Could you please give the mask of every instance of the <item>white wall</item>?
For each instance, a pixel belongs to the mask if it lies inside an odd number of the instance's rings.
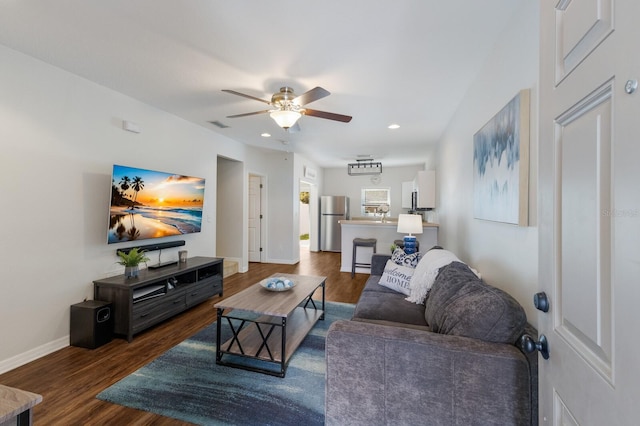
[[[248,264],[247,239],[248,230],[244,218],[245,205],[247,200],[243,191],[245,179],[244,163],[218,156],[217,163],[217,176],[216,187],[217,193],[216,240],[217,256],[227,259],[238,261],[239,272],[246,272],[247,267],[243,267],[245,258]]]
[[[301,202],[299,207],[300,211],[299,232],[300,236],[310,233],[310,213],[309,204],[305,204]]]
[[[350,213],[352,217],[356,217],[361,216],[361,190],[364,188],[390,188],[391,192],[390,217],[397,217],[399,213],[406,213],[407,209],[401,209],[402,187],[402,182],[411,181],[414,179],[418,171],[425,170],[424,164],[400,167],[385,167],[383,162],[383,173],[380,175],[381,179],[379,183],[375,184],[371,182],[371,175],[357,176],[352,176],[348,175],[346,163],[343,168],[328,168],[324,170],[324,187],[320,195],[347,195],[350,199]]]
[[[294,211],[298,210],[298,200],[293,178],[294,163],[293,154],[285,152],[277,152],[262,150],[252,150],[247,153],[246,167],[248,180],[248,173],[265,177],[264,198],[265,202],[262,206],[263,216],[263,226],[268,227],[265,233],[266,243],[263,247],[265,251],[265,261],[271,263],[292,264],[296,262],[299,255],[298,245],[294,250],[293,240],[298,227],[298,216],[294,217]]]
[[[441,140],[437,172],[437,221],[440,225],[439,241],[442,245],[479,270],[487,282],[509,292],[522,304],[531,323],[536,324],[536,314],[532,304],[532,298],[537,289],[537,217],[536,212],[537,182],[537,101],[539,38],[539,7],[537,2],[527,2],[509,23],[484,67],[480,70],[475,84],[471,87]],[[522,227],[473,219],[473,135],[514,97],[523,88],[531,88],[530,181],[529,211],[530,223],[529,227]]]
[[[190,255],[216,256],[216,161],[218,155],[240,159],[246,150],[243,145],[123,95],[4,47],[0,46],[0,142],[0,188],[3,230],[0,234],[0,256],[3,265],[2,294],[0,298],[0,372],[6,371],[68,344],[70,305],[93,296],[92,280],[123,272],[123,267],[116,264],[115,249],[133,244],[107,244],[108,204],[110,199],[111,173],[113,163],[202,177],[206,179],[202,232],[173,239],[184,239]],[[139,124],[143,132],[136,134],[122,130],[122,120],[129,120]],[[176,249],[163,251],[163,261],[178,257]]]

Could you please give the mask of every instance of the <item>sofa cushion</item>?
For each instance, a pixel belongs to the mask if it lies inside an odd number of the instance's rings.
[[[396,294],[398,293],[386,287],[382,286],[378,284],[381,277],[381,275],[371,275],[367,280],[363,289],[362,292],[376,292]]]
[[[371,258],[371,269],[370,276],[381,276],[386,265],[387,260],[391,259],[391,254],[374,253]]]
[[[410,294],[410,281],[415,269],[411,267],[399,265],[391,260],[388,260],[378,284],[398,292],[407,296]]]
[[[424,305],[413,304],[405,300],[405,295],[394,291],[378,284],[376,280],[370,278],[367,283],[357,303],[352,319],[355,320],[377,322],[386,322],[421,326],[426,327],[427,325],[425,318]]]
[[[526,315],[521,305],[507,293],[499,289],[486,284],[466,265],[460,262],[453,262],[441,268],[426,300],[425,313],[425,319],[432,331],[443,334],[456,335],[480,339],[486,341],[513,344],[522,333],[526,324]]]

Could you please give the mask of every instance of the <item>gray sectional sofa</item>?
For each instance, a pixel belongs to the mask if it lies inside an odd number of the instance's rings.
[[[372,259],[372,270],[351,321],[336,321],[329,329],[326,341],[327,370],[325,424],[333,425],[537,425],[537,354],[524,354],[519,347],[520,337],[525,333],[536,337],[536,330],[527,324],[524,310],[511,296],[481,280],[462,262],[454,262],[441,268],[423,305],[407,302],[405,296],[378,284],[389,255],[375,254]]]

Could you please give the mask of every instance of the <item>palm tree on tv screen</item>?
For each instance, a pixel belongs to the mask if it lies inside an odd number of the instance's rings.
[[[121,181],[119,183],[120,187],[123,191],[124,192],[130,188],[131,179],[127,176],[123,176],[121,179]]]
[[[144,187],[144,182],[142,178],[138,176],[135,176],[132,182],[131,186],[134,191],[134,196],[132,201],[131,208],[134,209],[135,207],[135,203],[137,199],[138,192],[141,191]]]
[[[120,187],[122,190],[122,194],[126,199],[126,192],[131,186],[131,178],[128,177],[128,176],[124,176],[120,179],[122,180],[119,182]]]

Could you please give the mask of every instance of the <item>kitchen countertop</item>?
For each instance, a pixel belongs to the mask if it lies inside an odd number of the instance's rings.
[[[342,225],[360,225],[383,226],[397,226],[397,219],[391,218],[392,219],[387,219],[383,222],[379,220],[342,220],[338,222]],[[434,223],[423,221],[422,223],[423,227],[439,227],[439,225]]]
[[[391,246],[397,240],[402,238],[407,234],[397,233],[397,218],[385,219],[385,221],[360,219],[352,220],[340,220],[341,230],[341,272],[351,272],[353,249],[353,239],[358,238],[375,238],[377,241],[376,245],[377,253],[384,253],[391,254]],[[422,221],[423,227],[422,233],[415,235],[421,246],[425,251],[438,244],[438,239],[439,225]],[[357,263],[369,263],[371,258],[372,248],[360,247],[356,253]],[[369,274],[371,269],[362,267],[357,267],[355,272]]]

